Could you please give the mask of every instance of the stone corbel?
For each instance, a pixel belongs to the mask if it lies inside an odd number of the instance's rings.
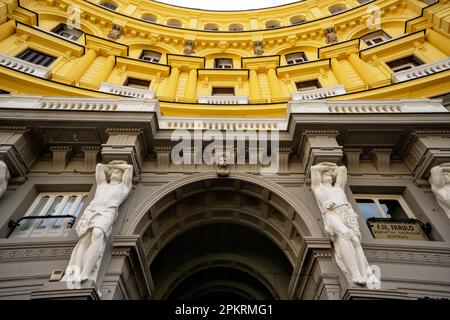
[[[69,146],[52,146],[50,149],[53,155],[52,166],[52,171],[63,171],[66,167],[72,156],[72,148]]]
[[[300,156],[305,169],[306,176],[310,176],[310,170],[311,166],[321,162],[326,162],[341,163],[343,156],[343,147],[338,144],[336,138],[339,134],[339,132],[335,130],[309,130],[304,132],[303,138],[301,139],[300,150]]]
[[[156,171],[161,174],[166,174],[169,170],[171,156],[170,158],[172,147],[170,146],[155,146],[153,149],[156,154],[157,158],[157,169]]]
[[[84,154],[84,166],[85,170],[95,170],[96,165],[99,161],[100,147],[98,146],[85,146],[81,148]]]
[[[405,161],[407,165],[412,172],[414,177],[417,179],[427,179],[430,173],[431,168],[445,162],[450,162],[450,130],[421,130],[415,132],[406,156]]]
[[[289,172],[289,157],[292,151],[293,150],[289,147],[285,147],[285,148],[282,147],[278,149],[279,163],[279,169],[278,173],[281,174],[288,174]]]
[[[346,161],[346,165],[348,169],[349,172],[358,172],[360,169],[360,156],[361,158],[362,149],[360,148],[345,148],[344,151]]]
[[[0,160],[3,160],[7,166],[12,176],[16,182],[24,182],[26,178],[26,175],[38,157],[38,152],[35,147],[29,136],[27,128],[23,127],[4,126],[0,126]]]
[[[386,148],[376,148],[372,150],[372,152],[374,156],[374,162],[376,167],[379,172],[385,173],[390,171],[390,157],[393,151],[392,149]]]
[[[123,160],[134,166],[134,175],[139,177],[146,148],[144,143],[141,129],[112,128],[105,130],[109,137],[106,143],[102,145],[101,153],[103,161],[108,162],[115,160]]]

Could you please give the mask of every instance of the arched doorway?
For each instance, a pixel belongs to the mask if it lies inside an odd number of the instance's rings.
[[[212,173],[195,175],[168,185],[149,196],[149,200],[136,209],[137,215],[130,218],[124,229],[141,236],[146,263],[150,271],[155,287],[151,299],[222,299],[241,300],[264,299],[288,299],[290,285],[294,276],[298,276],[298,260],[304,236],[322,236],[322,233],[308,209],[294,196],[279,185],[262,178],[244,174],[223,178],[219,178]]]

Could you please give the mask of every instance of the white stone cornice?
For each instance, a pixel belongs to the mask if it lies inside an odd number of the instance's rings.
[[[397,83],[422,77],[450,69],[450,57],[429,63],[417,66],[407,70],[396,72],[392,74],[392,82]]]
[[[11,69],[24,73],[43,78],[48,79],[51,77],[51,69],[46,67],[35,64],[1,53],[0,54],[0,65],[4,66]]]
[[[5,109],[34,109],[57,110],[88,111],[111,111],[134,112],[155,112],[159,115],[159,104],[158,100],[126,98],[96,98],[74,97],[54,97],[34,95],[0,95],[0,108]]]
[[[359,113],[423,113],[450,112],[441,104],[441,100],[431,99],[402,99],[400,100],[361,100],[339,101],[325,100],[303,101],[299,102],[293,101],[289,102],[289,113]]]

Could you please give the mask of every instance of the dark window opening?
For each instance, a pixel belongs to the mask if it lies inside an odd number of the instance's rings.
[[[317,80],[308,80],[310,81],[296,82],[297,91],[304,91],[316,89],[321,88],[320,82]]]
[[[138,89],[148,90],[150,85],[151,81],[134,78],[127,78],[127,79],[124,84],[126,86]]]
[[[56,58],[34,50],[32,49],[27,49],[18,55],[16,57],[22,60],[35,64],[47,67],[48,66],[53,62],[57,59]]]
[[[212,95],[215,96],[233,96],[235,95],[234,88],[232,87],[225,88],[223,87],[213,87],[212,90]]]
[[[385,63],[395,72],[397,72],[410,69],[423,64],[423,62],[421,61],[416,57],[412,55],[411,56],[407,56],[407,57],[392,61]]]

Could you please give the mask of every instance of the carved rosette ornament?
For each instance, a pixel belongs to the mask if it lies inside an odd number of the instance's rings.
[[[263,44],[262,41],[256,41],[253,43],[254,49],[254,53],[256,56],[260,56],[264,54]]]
[[[431,169],[430,174],[431,174],[429,179],[433,193],[435,194],[436,200],[439,205],[446,214],[450,220],[450,162],[446,162],[434,167]]]
[[[190,40],[186,40],[185,42],[185,46],[183,51],[185,55],[191,55],[195,53],[194,47],[195,49],[195,45],[194,41]]]

